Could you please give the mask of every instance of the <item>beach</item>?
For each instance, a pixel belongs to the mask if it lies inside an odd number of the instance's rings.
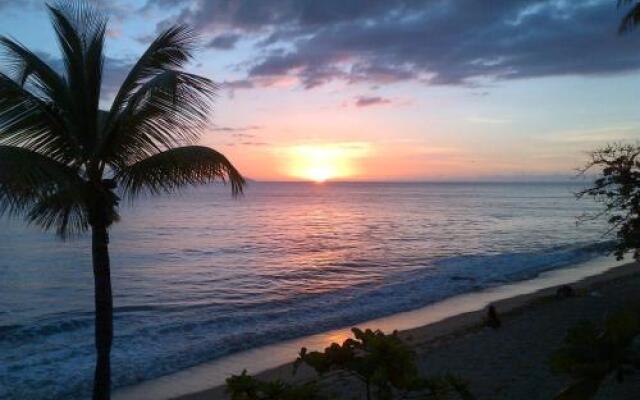
[[[579,295],[562,299],[556,296],[557,285],[531,293],[504,299],[494,303],[502,322],[502,327],[496,330],[484,326],[485,309],[453,316],[442,321],[401,332],[402,337],[416,352],[421,370],[428,375],[452,373],[467,381],[471,392],[479,399],[549,399],[568,383],[567,377],[554,375],[550,370],[548,360],[551,353],[561,345],[568,328],[585,319],[600,323],[610,313],[626,306],[640,304],[640,264],[630,263],[578,281],[571,285]],[[620,386],[615,382],[605,382],[597,399],[633,399],[640,389],[640,382],[632,378]],[[329,374],[320,380],[321,385],[346,398],[353,398],[354,382],[338,374]],[[292,379],[291,363],[259,374],[259,378],[303,381],[313,376],[309,371],[304,371]],[[224,387],[217,386],[197,393],[173,398],[179,400],[225,399]]]

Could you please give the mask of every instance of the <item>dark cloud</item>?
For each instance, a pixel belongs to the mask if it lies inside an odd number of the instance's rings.
[[[250,89],[254,87],[256,87],[255,86],[254,82],[248,79],[242,79],[240,80],[226,81],[222,82],[221,87],[224,88],[233,90],[236,89]]]
[[[230,27],[242,29],[246,31],[259,31],[275,27],[279,29],[294,29],[299,26],[310,27],[321,27],[327,24],[332,24],[359,19],[379,16],[392,9],[402,10],[411,7],[420,7],[423,1],[415,0],[259,0],[148,0],[145,9],[155,8],[163,9],[182,5],[184,8],[177,18],[178,22],[185,22],[190,24],[200,31],[213,31]]]
[[[110,98],[115,96],[121,85],[135,63],[127,59],[121,59],[109,57],[106,57],[102,91],[104,97]]]
[[[367,107],[371,106],[380,105],[390,104],[392,101],[389,99],[377,96],[361,96],[355,99],[355,105],[358,107]]]
[[[258,39],[257,58],[248,65],[244,88],[254,87],[254,80],[286,76],[297,77],[305,88],[312,88],[337,79],[352,83],[386,83],[411,80],[434,84],[473,85],[499,80],[566,75],[614,74],[639,69],[640,63],[637,50],[640,46],[640,35],[616,36],[617,25],[622,14],[611,0],[492,0],[488,2],[475,0],[332,0],[316,1],[282,0],[261,1],[243,0],[179,0],[183,7],[176,20],[191,24],[201,33],[219,36],[230,30]],[[167,0],[149,0],[148,6],[160,5]]]
[[[228,50],[234,48],[235,44],[242,36],[238,34],[222,34],[215,37],[207,43],[207,47],[223,50]]]

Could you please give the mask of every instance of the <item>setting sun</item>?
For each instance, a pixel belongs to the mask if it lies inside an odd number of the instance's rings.
[[[321,166],[307,170],[308,178],[316,182],[320,183],[325,181],[330,178],[334,177],[333,172],[330,167],[326,166]]]
[[[287,173],[291,176],[320,183],[328,180],[348,178],[354,176],[359,172],[355,160],[368,152],[368,144],[364,143],[348,143],[346,144],[334,144],[312,145],[295,146],[288,149],[290,160]]]

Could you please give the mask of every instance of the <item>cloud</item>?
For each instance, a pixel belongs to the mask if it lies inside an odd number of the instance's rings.
[[[250,89],[254,87],[256,85],[250,80],[245,79],[242,79],[238,80],[226,81],[222,82],[221,87],[233,90],[238,89]]]
[[[225,143],[224,145],[233,147],[236,146],[248,146],[259,147],[270,146],[271,144],[272,143],[247,140],[246,141],[232,142]]]
[[[102,96],[107,98],[114,97],[119,89],[122,83],[135,63],[131,60],[127,59],[121,59],[107,56],[105,59],[104,75],[103,77]]]
[[[476,86],[502,80],[569,75],[583,76],[622,73],[640,68],[637,53],[640,42],[640,35],[616,36],[620,16],[611,0],[570,1],[564,0],[492,0],[490,6],[478,0],[336,0],[314,1],[281,0],[263,1],[241,0],[181,0],[170,4],[182,9],[170,22],[187,22],[203,35],[208,35],[219,44],[230,46],[242,37],[254,39],[259,43],[255,54],[247,63],[244,88],[255,87],[254,81],[277,82],[280,77],[294,78],[304,87],[309,89],[337,80],[349,83],[370,83],[381,84],[405,81],[415,81],[428,84]],[[149,0],[146,7],[161,7],[168,0]],[[222,39],[232,29],[233,36]]]
[[[230,146],[240,145],[251,146],[265,146],[270,143],[253,140],[259,135],[250,132],[260,130],[264,127],[257,125],[252,125],[235,127],[229,126],[222,126],[216,125],[210,130],[217,132],[223,132],[227,138],[231,138],[237,141],[226,143]]]
[[[215,37],[207,43],[207,47],[223,50],[228,50],[233,49],[236,43],[242,36],[238,34],[222,34]]]
[[[356,98],[355,103],[356,107],[367,107],[381,105],[390,104],[392,101],[389,99],[377,96],[361,96]]]
[[[251,139],[256,137],[257,136],[253,134],[241,133],[234,133],[230,135],[232,136],[232,137],[240,139]]]
[[[267,142],[261,142],[249,141],[245,141],[240,143],[241,145],[250,146],[266,146],[271,145]]]
[[[239,132],[243,132],[262,129],[262,127],[257,125],[241,126],[241,127],[219,126],[217,125],[212,128],[213,131],[224,132],[232,132],[236,133]]]

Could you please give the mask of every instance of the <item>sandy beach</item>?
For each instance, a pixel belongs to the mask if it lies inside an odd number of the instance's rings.
[[[416,350],[421,370],[426,374],[454,373],[467,381],[473,394],[479,399],[549,399],[567,383],[567,378],[555,375],[549,370],[548,361],[549,355],[561,344],[568,328],[582,320],[602,321],[608,313],[632,304],[640,304],[640,264],[630,263],[595,276],[580,280],[571,285],[581,294],[575,297],[562,299],[556,298],[556,287],[550,287],[539,291],[502,300],[494,303],[502,320],[503,325],[498,331],[483,326],[484,310],[458,315],[436,323],[400,332],[402,336]],[[598,399],[634,399],[640,388],[640,380],[630,380],[622,385],[607,381],[598,395]],[[320,384],[347,398],[352,398],[354,382],[337,374],[322,377]],[[224,388],[218,386],[205,391],[175,398],[179,400],[225,399]],[[258,374],[259,378],[292,380],[291,365],[289,364]],[[302,371],[294,379],[304,380],[314,376],[308,371]]]

